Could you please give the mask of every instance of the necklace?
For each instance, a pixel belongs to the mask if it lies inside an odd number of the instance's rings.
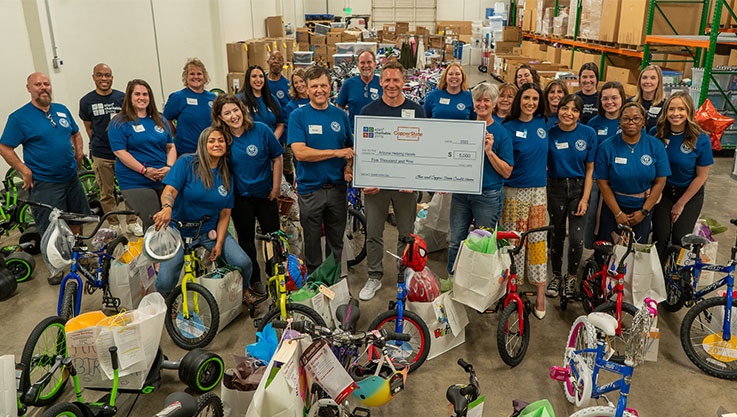
[[[631,151],[631,153],[634,153],[634,151],[639,143],[639,139],[638,142],[633,145],[635,146],[630,145],[630,144],[623,140],[623,141]]]

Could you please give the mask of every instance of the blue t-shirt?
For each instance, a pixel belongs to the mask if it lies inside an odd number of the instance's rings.
[[[230,178],[230,189],[226,189],[223,183],[222,178],[217,169],[212,169],[213,181],[212,188],[205,188],[202,180],[196,170],[195,163],[197,159],[196,155],[184,155],[175,163],[162,182],[167,185],[174,187],[178,193],[172,209],[172,218],[182,222],[198,222],[205,216],[212,217],[201,226],[200,235],[205,235],[211,230],[216,229],[220,211],[224,209],[232,209],[234,204],[233,182]],[[193,237],[197,230],[189,229],[182,229],[181,234],[185,237]]]
[[[409,99],[405,99],[401,105],[394,107],[388,105],[380,98],[367,105],[361,110],[360,115],[366,115],[392,117],[422,118],[426,117],[423,107]]]
[[[580,116],[581,123],[587,124],[590,119],[596,116],[598,112],[598,108],[599,92],[597,91],[591,95],[586,95],[581,91],[574,93],[579,96],[584,102],[584,106],[583,111]]]
[[[309,104],[309,98],[296,98],[298,99],[293,99],[288,102],[283,108],[284,112],[284,129],[283,138],[288,138],[288,123],[290,114],[296,109],[305,105]]]
[[[306,105],[293,111],[290,115],[288,145],[296,143],[303,143],[308,147],[319,150],[340,149],[353,146],[353,137],[348,117],[342,109],[329,104],[326,110],[317,110],[310,105]],[[303,194],[315,191],[327,184],[346,184],[344,177],[344,169],[347,161],[343,158],[332,158],[317,162],[297,161],[297,176],[298,192]]]
[[[79,129],[68,109],[63,104],[51,103],[48,114],[44,112],[30,102],[9,115],[2,135],[0,139],[0,143],[13,148],[23,144],[23,161],[33,173],[33,178],[42,181],[54,183],[63,183],[71,179],[76,174],[77,168],[74,151],[71,141],[71,135],[76,134]]]
[[[282,108],[287,105],[291,98],[289,94],[290,85],[288,79],[283,76],[277,81],[272,80],[267,76],[266,78],[271,94],[278,100],[280,105]]]
[[[492,118],[494,119],[495,123],[503,124],[504,118],[499,116],[496,114],[492,114]]]
[[[518,119],[505,123],[504,127],[508,129],[513,139],[514,157],[514,168],[509,178],[504,184],[511,187],[520,188],[545,187],[547,183],[547,174],[546,169],[548,149],[548,138],[545,118],[536,115],[530,122],[523,122]]]
[[[379,76],[374,75],[368,85],[363,81],[359,75],[348,79],[343,84],[340,90],[336,103],[336,105],[347,109],[350,116],[349,119],[352,132],[353,131],[355,115],[360,114],[363,107],[382,96],[383,92],[379,82]]]
[[[426,117],[438,119],[472,120],[476,120],[471,91],[461,91],[457,94],[451,94],[445,89],[441,90],[435,89],[425,96],[424,107]]]
[[[553,127],[559,122],[559,119],[557,115],[551,115],[553,116],[548,116],[547,122],[546,124],[548,131]]]
[[[588,121],[587,125],[593,128],[597,134],[598,144],[600,144],[605,140],[617,134],[621,134],[621,128],[618,119],[609,119],[605,116],[601,117],[597,115]]]
[[[670,176],[671,172],[665,148],[662,142],[658,139],[646,134],[642,134],[640,139],[636,145],[628,145],[622,138],[620,133],[603,142],[598,148],[594,171],[594,178],[608,180],[611,188],[619,205],[626,208],[640,208],[645,201],[645,198],[625,196],[616,193],[633,194],[643,193],[652,186],[655,178]]]
[[[113,89],[109,95],[99,95],[96,90],[91,91],[80,99],[79,106],[79,117],[84,121],[91,123],[90,152],[92,156],[110,160],[114,160],[115,156],[111,151],[108,139],[107,130],[110,120],[121,110],[125,95],[123,92]]]
[[[254,122],[254,126],[249,130],[245,131],[240,137],[233,136],[229,160],[231,171],[234,177],[235,192],[239,196],[244,196],[262,198],[268,197],[273,185],[273,179],[272,160],[285,152],[271,130],[264,124],[260,122]]]
[[[257,121],[264,123],[273,131],[276,129],[276,125],[280,123],[284,123],[283,118],[283,111],[278,99],[272,95],[273,98],[279,108],[279,116],[275,115],[269,108],[267,108],[262,96],[257,98],[257,110],[254,114],[249,111],[249,115],[254,122]],[[243,102],[243,95],[238,96]],[[282,142],[284,141],[284,137],[278,139]]]
[[[701,133],[697,139],[696,147],[693,150],[684,143],[685,134],[671,134],[668,139],[668,144],[666,148],[668,158],[672,174],[667,179],[666,184],[681,187],[687,187],[696,176],[696,166],[709,166],[714,164],[713,158],[711,142],[707,134]],[[656,127],[650,128],[650,135],[655,136],[656,132]]]
[[[494,136],[494,141],[491,149],[498,157],[512,166],[514,166],[514,155],[513,142],[508,130],[499,123],[495,122],[486,127],[486,131]],[[484,158],[482,190],[498,190],[502,188],[505,179],[495,170],[488,157]]]
[[[140,163],[153,168],[161,168],[165,166],[167,161],[167,144],[173,142],[168,125],[164,128],[157,125],[152,118],[148,116],[144,118],[138,118],[137,122],[118,122],[117,117],[111,121],[108,132],[110,144],[112,151],[126,150]],[[115,172],[121,190],[137,188],[157,188],[161,183],[150,180],[140,173],[132,170],[122,163],[120,159],[116,159]],[[166,118],[162,121],[166,124]]]
[[[598,142],[594,131],[591,127],[578,123],[574,130],[567,132],[556,126],[550,129],[549,134],[548,167],[548,176],[551,178],[584,178],[586,174],[586,163],[590,163],[595,161]]]
[[[178,154],[191,153],[195,153],[197,148],[197,143],[201,132],[212,124],[212,103],[216,96],[215,94],[208,91],[197,93],[186,87],[185,88],[170,95],[164,107],[163,116],[168,120],[172,121],[176,120],[176,130],[174,139],[176,148]]]

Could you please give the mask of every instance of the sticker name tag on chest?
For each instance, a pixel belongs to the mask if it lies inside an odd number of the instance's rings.
[[[627,158],[619,157],[615,157],[615,164],[627,164]]]
[[[415,110],[413,109],[402,109],[401,113],[401,117],[404,118],[414,118],[415,116]]]
[[[187,98],[187,100],[186,100],[188,105],[198,105],[198,99],[196,98]]]
[[[557,143],[555,144],[557,149],[561,150],[564,149],[568,149],[569,147],[569,143],[567,142],[560,142],[562,143]]]
[[[599,135],[604,135],[608,134],[608,128],[604,128],[606,129],[599,129],[597,133]]]
[[[440,105],[441,104],[447,105],[450,104],[450,99],[448,98],[440,98],[439,101]]]
[[[140,125],[134,125],[133,128],[135,132],[143,132],[145,131],[145,127],[144,126],[139,124]]]
[[[527,137],[527,132],[525,131],[516,131],[516,137],[525,138]]]
[[[309,132],[309,134],[322,134],[322,125],[310,125],[308,126]]]
[[[57,114],[56,112],[57,116],[65,118],[68,116],[65,113],[61,112],[57,112]]]
[[[370,88],[369,91],[371,93],[377,93],[378,95],[378,89],[374,88]]]

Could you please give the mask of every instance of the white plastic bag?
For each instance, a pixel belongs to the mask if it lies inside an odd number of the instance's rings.
[[[460,245],[459,251],[454,264],[453,299],[480,312],[484,312],[500,299],[506,291],[506,281],[503,274],[510,264],[509,257],[497,251],[493,254],[478,252],[469,249],[463,240]]]
[[[49,216],[50,223],[43,236],[41,242],[41,248],[44,261],[51,276],[55,275],[73,263],[73,258],[74,236],[71,230],[67,224],[63,219],[59,218],[61,211],[54,208]]]
[[[637,306],[642,305],[646,297],[650,297],[658,303],[666,299],[665,283],[659,257],[654,245],[633,243],[633,247],[635,251],[625,259],[624,301]],[[608,269],[616,271],[622,255],[626,252],[626,247],[622,245],[616,245]],[[607,285],[608,289],[613,289],[616,284],[613,279],[609,279]]]
[[[465,341],[465,327],[469,322],[465,308],[463,305],[453,300],[453,292],[443,293],[432,302],[410,302],[407,304],[409,310],[417,314],[427,324],[430,335],[430,350],[427,359],[432,359],[464,343]]]
[[[211,292],[217,303],[220,314],[218,333],[222,331],[227,325],[240,315],[242,308],[242,304],[241,299],[243,278],[240,272],[237,268],[223,267],[196,279],[202,285]]]

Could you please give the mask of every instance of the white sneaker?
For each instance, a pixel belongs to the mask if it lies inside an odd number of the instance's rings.
[[[127,229],[128,233],[130,233],[138,237],[144,236],[144,232],[142,226],[138,223],[132,223],[127,225]]]
[[[367,301],[373,298],[378,290],[382,287],[381,281],[377,279],[369,278],[364,286],[359,293],[359,300]]]

